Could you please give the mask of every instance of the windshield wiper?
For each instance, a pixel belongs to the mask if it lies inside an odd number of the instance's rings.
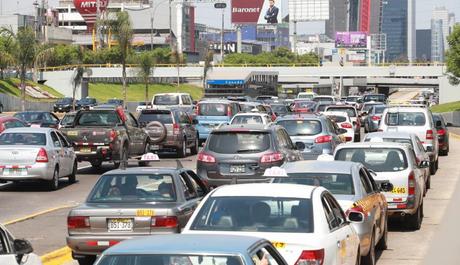
[[[241,149],[236,151],[238,152],[236,153],[240,153],[255,152],[260,152],[263,150],[257,149]]]

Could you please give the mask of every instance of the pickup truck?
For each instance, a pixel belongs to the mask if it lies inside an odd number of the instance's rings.
[[[73,144],[78,161],[89,161],[93,167],[100,167],[103,161],[113,162],[115,167],[119,167],[122,161],[127,161],[129,157],[139,156],[147,153],[150,148],[150,143],[149,138],[136,119],[132,114],[119,107],[113,108],[89,110],[82,110],[77,113],[73,123],[64,126],[61,130]],[[142,167],[146,162],[138,162]]]

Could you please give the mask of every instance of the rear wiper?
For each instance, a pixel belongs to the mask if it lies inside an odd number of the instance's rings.
[[[236,153],[240,153],[255,152],[260,152],[263,150],[257,149],[241,149],[236,151],[238,152]]]

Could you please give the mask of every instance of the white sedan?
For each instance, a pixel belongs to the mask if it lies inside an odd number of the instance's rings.
[[[290,184],[243,184],[223,186],[214,190],[207,196],[194,213],[182,233],[187,234],[194,233],[244,235],[260,237],[271,241],[289,264],[356,265],[360,262],[359,243],[359,238],[340,206],[331,193],[322,187]],[[364,215],[357,213],[348,217],[356,222],[363,222]]]
[[[339,111],[327,111],[323,113],[323,114],[327,116],[333,120],[338,126],[339,127],[344,129],[348,131],[344,135],[347,143],[348,142],[354,142],[355,130],[355,126],[351,120],[347,112]]]
[[[26,265],[41,265],[42,263],[40,259],[36,254],[32,253],[33,251],[31,244],[27,240],[19,239],[14,239],[14,238],[5,227],[0,224],[0,264],[5,265],[19,265],[17,264]]]
[[[272,119],[271,118],[268,114],[262,113],[239,113],[234,116],[230,122],[230,124],[267,124],[272,123]]]

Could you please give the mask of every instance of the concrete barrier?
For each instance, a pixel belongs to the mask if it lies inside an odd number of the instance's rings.
[[[460,111],[453,111],[455,112],[450,112],[440,113],[443,117],[446,123],[452,123],[452,125],[456,127],[460,127]]]
[[[20,98],[4,94],[0,94],[0,102],[2,103],[3,107],[3,111],[21,111],[22,109],[22,105],[21,100]],[[52,111],[54,103],[52,102],[34,102],[26,101],[25,105],[25,109],[27,110],[36,111]]]

